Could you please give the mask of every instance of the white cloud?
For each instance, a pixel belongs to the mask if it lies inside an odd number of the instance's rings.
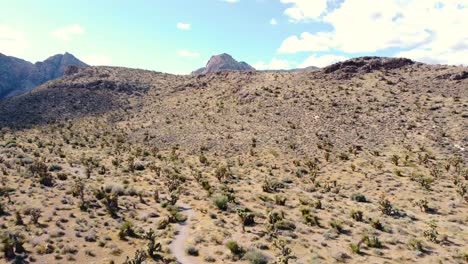
[[[69,41],[72,37],[76,35],[80,35],[84,33],[85,31],[79,24],[76,24],[58,29],[50,34],[60,40],[65,41]]]
[[[181,29],[182,30],[190,30],[191,26],[192,25],[188,23],[184,23],[181,22],[177,23],[177,28]]]
[[[287,8],[284,13],[289,17],[291,22],[297,22],[305,20],[310,20],[319,18],[322,13],[327,10],[327,0],[281,0],[281,3],[286,4],[292,4],[292,7]]]
[[[186,57],[198,57],[199,55],[199,53],[193,52],[186,50],[181,50],[178,52],[179,56]]]
[[[326,32],[319,32],[315,34],[311,34],[307,32],[303,32],[299,37],[295,36],[292,36],[283,41],[283,42],[279,49],[279,52],[284,53],[293,53],[309,51],[325,51],[331,49],[335,44],[333,38],[333,34]]]
[[[265,63],[262,61],[258,62],[252,66],[254,67],[254,68],[258,70],[286,70],[291,69],[291,64],[286,60],[282,60],[274,58],[273,58],[270,63]]]
[[[4,53],[5,55],[14,56],[21,56],[29,45],[27,40],[23,32],[18,31],[6,25],[0,25],[0,53]]]
[[[461,62],[467,63],[468,57],[468,0],[380,0],[378,4],[363,0],[345,0],[342,4],[333,10],[324,12],[320,17],[320,21],[331,25],[333,30],[325,32],[310,33],[306,32],[298,36],[292,36],[284,40],[279,49],[280,53],[294,53],[308,51],[314,52],[319,51],[331,51],[338,50],[349,54],[357,53],[376,52],[391,48],[406,51],[402,53],[398,51],[396,55],[404,55],[429,61],[436,62],[454,64]],[[299,21],[313,18],[313,15],[304,15],[313,12],[313,8],[302,5],[298,14],[303,14],[291,17]],[[292,0],[280,0],[284,2],[297,2]],[[296,8],[301,7],[296,4]]]
[[[270,24],[273,25],[277,25],[278,23],[279,22],[275,19],[273,17],[270,21]]]
[[[313,54],[313,55],[309,57],[302,63],[298,65],[298,68],[305,68],[310,66],[321,67],[325,67],[334,63],[347,60],[348,58],[344,56],[340,56],[331,54],[328,54],[320,56]]]
[[[221,0],[222,2],[235,3],[239,2],[241,0]]]
[[[108,66],[112,64],[112,62],[111,58],[105,55],[97,54],[92,54],[82,57],[83,61],[84,62],[90,65],[97,66]]]
[[[404,51],[395,55],[398,57],[402,57],[409,58],[413,60],[425,63],[436,64],[446,64],[461,65],[468,66],[468,50],[456,50],[436,51],[429,49],[419,48],[421,49],[413,49],[408,51]]]

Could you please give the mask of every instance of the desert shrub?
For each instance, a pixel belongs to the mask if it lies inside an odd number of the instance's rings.
[[[322,203],[320,199],[315,201],[314,200],[313,204],[312,204],[315,209],[322,209]]]
[[[437,242],[437,238],[439,233],[438,233],[437,229],[437,225],[435,221],[432,221],[429,223],[430,229],[424,231],[423,234],[426,239],[433,242]]]
[[[57,176],[58,179],[62,181],[64,181],[68,179],[68,175],[65,173],[58,173]]]
[[[134,168],[136,171],[141,171],[145,170],[145,166],[142,164],[136,164],[135,163]]]
[[[366,195],[364,195],[360,193],[356,193],[352,195],[351,199],[355,201],[364,203],[368,201],[367,200],[365,196]]]
[[[39,180],[40,184],[41,184],[47,187],[52,187],[54,184],[54,180],[52,175],[48,173],[46,173],[41,175],[40,174]]]
[[[459,195],[466,200],[467,200],[466,194],[467,196],[468,192],[468,184],[466,184],[459,182],[461,183],[456,184],[456,190]]]
[[[135,255],[133,258],[134,259],[130,259],[127,255],[127,257],[125,261],[124,264],[143,264],[147,258],[147,255],[145,251],[140,250],[136,250]]]
[[[264,192],[272,193],[277,192],[280,188],[284,188],[284,184],[278,181],[273,179],[274,180],[270,180],[266,178],[265,177],[263,184],[262,183],[262,188]]]
[[[15,224],[18,225],[24,225],[24,222],[22,217],[20,211],[16,211],[15,214]]]
[[[351,243],[350,246],[351,253],[352,252],[356,254],[360,254],[361,252],[360,247],[360,243],[356,244],[355,243]]]
[[[268,262],[268,258],[262,253],[258,251],[254,250],[250,250],[246,252],[243,258],[251,264],[267,264]]]
[[[14,234],[4,234],[2,238],[1,239],[3,246],[2,250],[5,258],[8,259],[14,259],[16,256],[16,254],[20,254],[26,252],[25,248],[23,246],[24,242],[23,239]]]
[[[166,208],[168,211],[170,215],[169,218],[169,222],[174,223],[179,223],[184,222],[187,220],[187,216],[181,213],[179,208],[178,206],[169,204]]]
[[[211,196],[213,194],[213,190],[208,180],[204,179],[200,181],[200,183],[203,189],[208,192],[208,196]]]
[[[227,196],[223,195],[219,195],[215,197],[213,201],[214,201],[215,206],[219,209],[223,211],[227,210],[228,206],[228,204],[229,200]]]
[[[120,227],[118,235],[121,240],[126,240],[128,236],[129,237],[135,237],[137,236],[134,230],[132,222],[126,221]]]
[[[382,244],[379,240],[378,237],[374,236],[370,237],[366,235],[362,237],[362,240],[367,246],[371,248],[382,248]]]
[[[6,208],[2,202],[1,200],[0,203],[0,216],[5,215],[6,213]]]
[[[198,256],[199,254],[199,250],[193,246],[190,246],[186,248],[186,253],[191,256]]]
[[[296,227],[294,223],[283,219],[278,221],[275,224],[275,228],[279,230],[294,230]]]
[[[343,231],[343,227],[341,222],[337,220],[333,220],[330,222],[330,226],[338,233],[342,233]]]
[[[379,219],[371,219],[371,223],[370,223],[372,227],[378,230],[384,231],[384,228]]]
[[[286,202],[287,198],[283,196],[277,195],[275,195],[275,204],[278,205],[284,206]]]
[[[63,168],[59,165],[55,164],[51,165],[48,167],[48,170],[52,172],[57,171],[61,171],[62,169]]]
[[[230,241],[228,242],[227,242],[226,246],[234,256],[236,256],[240,258],[245,254],[245,250],[235,241]]]
[[[103,200],[104,206],[105,206],[108,213],[113,217],[117,217],[117,213],[119,209],[118,204],[118,196],[114,194],[106,194]]]
[[[423,246],[421,241],[416,239],[411,239],[408,243],[408,245],[409,249],[414,250],[421,252],[423,252],[424,251]]]
[[[316,215],[306,214],[308,215],[303,215],[303,218],[306,224],[316,226],[320,226],[319,220],[317,216]]]
[[[40,176],[48,173],[48,169],[46,165],[42,162],[38,161],[36,161],[29,167],[29,171],[35,176]]]
[[[396,166],[400,165],[399,164],[399,158],[400,160],[399,156],[395,155],[392,155],[391,158],[391,162]]]
[[[148,254],[151,258],[156,258],[157,256],[156,252],[161,252],[162,248],[161,244],[156,242],[153,238],[147,245],[147,250],[146,250]]]
[[[432,185],[434,182],[434,178],[428,177],[419,177],[417,180],[420,185],[425,189],[429,191],[430,190],[431,190]]]
[[[341,161],[345,161],[349,160],[349,155],[346,153],[343,152],[339,154],[338,157]]]
[[[217,168],[215,172],[215,176],[218,180],[220,183],[223,180],[227,179],[231,177],[231,172],[229,168],[230,167],[225,166],[221,166]]]
[[[275,225],[276,223],[284,218],[284,213],[282,212],[273,211],[268,213],[268,220],[271,225]]]
[[[5,259],[10,260],[10,259],[14,259],[16,255],[15,256],[14,247],[14,243],[10,238],[6,236],[7,237],[2,238],[2,242],[3,246],[2,250],[4,255]]]
[[[379,202],[379,210],[380,210],[382,214],[387,215],[392,215],[394,212],[393,207],[391,203],[388,199],[385,198],[385,196],[381,196]]]
[[[31,217],[31,222],[36,225],[38,224],[38,221],[42,213],[41,209],[37,208],[34,208],[30,207],[32,208],[27,208],[24,213],[26,215],[27,215]]]
[[[423,199],[421,200],[420,200],[416,202],[415,201],[415,205],[419,207],[422,212],[427,212],[429,209],[429,207],[427,199]]]
[[[107,193],[111,193],[115,194],[119,196],[121,196],[125,194],[125,189],[123,185],[115,183],[109,183],[105,185],[104,190]]]
[[[245,232],[245,226],[250,226],[255,224],[255,215],[247,208],[238,208],[237,211],[237,213],[241,222],[243,232],[244,230]]]
[[[363,220],[363,212],[359,210],[352,210],[350,214],[353,219],[360,222],[361,221]]]
[[[209,164],[208,163],[208,160],[206,156],[202,153],[201,153],[199,157],[200,164],[201,163],[205,165]]]
[[[303,216],[311,214],[311,209],[308,207],[304,207],[306,206],[302,207],[299,209],[301,213]]]

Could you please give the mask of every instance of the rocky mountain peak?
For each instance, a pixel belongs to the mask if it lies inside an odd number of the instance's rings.
[[[245,62],[242,61],[240,62],[236,60],[230,55],[226,53],[221,54],[212,56],[207,63],[205,67],[192,72],[193,75],[206,74],[211,72],[228,71],[255,71],[255,68],[254,68]]]

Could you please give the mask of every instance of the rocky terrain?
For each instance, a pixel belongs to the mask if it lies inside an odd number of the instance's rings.
[[[69,66],[87,67],[87,65],[76,58],[71,54],[67,53],[63,54],[58,54],[51,57],[42,62],[37,62],[33,64],[27,61],[6,55],[0,53],[0,99],[17,95],[27,92],[44,83],[53,79],[63,76],[65,69]]]
[[[224,53],[223,54],[212,56],[208,62],[205,67],[199,69],[192,72],[192,75],[207,74],[207,73],[225,71],[255,71],[255,69],[251,66],[245,62],[241,61],[241,62],[236,61],[231,55]]]
[[[283,263],[466,263],[468,259],[468,169],[467,165],[468,71],[466,67],[420,64],[407,59],[364,57],[335,64],[316,71],[294,72],[222,71],[186,76],[114,67],[70,68],[64,77],[45,83],[31,92],[0,102],[0,174],[1,178],[0,223],[2,227],[2,261],[102,263]]]

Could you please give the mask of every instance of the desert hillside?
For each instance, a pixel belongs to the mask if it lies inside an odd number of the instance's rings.
[[[332,65],[317,71],[293,72],[242,72],[228,71],[186,76],[115,67],[87,67],[46,83],[29,93],[0,102],[0,170],[1,180],[0,221],[3,231],[3,262],[14,259],[40,263],[71,261],[80,263],[150,263],[178,261],[184,263],[466,263],[468,259],[468,169],[467,164],[468,68],[417,63],[406,59],[363,57]]]

